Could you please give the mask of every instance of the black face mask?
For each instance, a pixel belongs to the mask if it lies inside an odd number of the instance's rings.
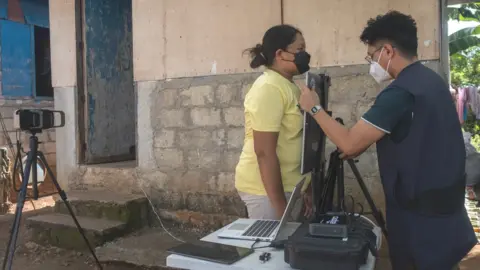
[[[287,52],[294,55],[294,59],[292,62],[296,65],[297,71],[298,69],[299,74],[302,74],[308,71],[309,71],[310,67],[309,65],[311,56],[310,55],[310,54],[305,51],[299,51],[301,52],[293,53]]]

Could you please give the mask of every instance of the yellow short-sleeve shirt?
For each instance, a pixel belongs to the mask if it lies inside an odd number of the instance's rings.
[[[242,192],[258,195],[266,195],[266,193],[261,177],[253,142],[253,130],[265,132],[279,132],[277,147],[277,155],[279,160],[282,180],[285,192],[292,192],[296,184],[302,177],[300,170],[302,140],[303,116],[297,105],[300,93],[300,89],[293,83],[276,72],[272,70],[267,69],[254,83],[246,95],[244,104],[245,110],[245,133],[244,146],[236,169],[235,182],[236,189]]]

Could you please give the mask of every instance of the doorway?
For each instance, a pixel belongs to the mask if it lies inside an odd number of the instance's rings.
[[[132,23],[132,0],[77,0],[77,18],[79,47],[78,51],[79,65],[78,70],[79,94],[80,160],[82,164],[92,164],[107,163],[134,160],[136,156],[136,109],[133,78]]]
[[[35,61],[35,97],[46,97],[53,98],[53,89],[51,77],[50,47],[50,33],[49,28],[34,26],[34,39],[35,55],[34,53]]]

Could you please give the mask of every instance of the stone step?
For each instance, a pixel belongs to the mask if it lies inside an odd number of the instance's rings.
[[[57,213],[36,216],[27,219],[26,224],[30,234],[31,240],[42,245],[47,244],[67,249],[82,250],[87,250],[86,243],[78,230],[71,216]],[[127,233],[127,226],[124,222],[78,216],[77,218],[87,237],[92,247],[96,247],[122,236]]]
[[[119,221],[127,224],[128,229],[131,230],[137,229],[148,225],[148,202],[146,198],[142,196],[127,194],[129,195],[120,194],[108,191],[69,191],[67,194],[67,198],[71,205],[75,215],[103,219]],[[55,207],[55,212],[63,214],[69,214],[64,202],[61,200],[57,200]]]

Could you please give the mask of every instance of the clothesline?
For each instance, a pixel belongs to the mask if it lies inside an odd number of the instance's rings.
[[[476,86],[466,86],[460,87],[456,90],[456,105],[457,111],[461,125],[465,122],[467,118],[468,108],[472,111],[476,119],[480,121],[480,87]]]

